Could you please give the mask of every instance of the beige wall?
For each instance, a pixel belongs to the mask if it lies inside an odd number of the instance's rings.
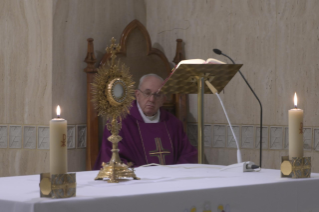
[[[119,0],[115,1],[109,0],[54,0],[53,17],[53,69],[52,74],[53,82],[52,104],[57,105],[59,104],[64,107],[64,116],[70,124],[86,123],[86,74],[82,71],[86,66],[84,59],[86,55],[87,47],[87,38],[94,38],[95,53],[99,62],[105,52],[105,48],[110,44],[110,38],[115,37],[118,41],[123,30],[128,23],[135,19],[139,19],[143,23],[145,23],[145,7],[142,1]]]
[[[82,71],[85,67],[84,59],[86,55],[87,43],[86,39],[90,37],[95,38],[95,50],[98,60],[102,57],[112,35],[118,39],[125,26],[131,21],[136,18],[145,24],[145,6],[143,1],[122,0],[118,1],[106,0],[30,0],[26,1],[14,0],[5,0],[1,2],[0,15],[0,64],[0,176],[35,174],[49,171],[48,123],[55,115],[55,108],[58,103],[62,108],[62,115],[68,122],[70,135],[73,141],[68,151],[68,163],[69,171],[79,171],[85,169],[85,147],[82,142],[83,136],[82,132],[86,127],[86,74]]]
[[[265,168],[279,168],[281,155],[288,155],[285,144],[285,128],[288,123],[288,110],[293,107],[293,95],[296,90],[300,101],[298,106],[305,110],[304,125],[307,129],[306,138],[307,148],[305,155],[311,155],[314,161],[319,159],[316,145],[319,141],[319,124],[318,91],[319,68],[318,61],[319,43],[318,39],[319,35],[319,2],[315,0],[298,1],[294,0],[275,0],[271,1],[251,0],[212,0],[208,1],[182,0],[171,1],[167,0],[156,1],[148,0],[146,4],[147,18],[147,26],[153,42],[161,46],[168,58],[173,58],[175,50],[175,39],[182,38],[185,42],[186,58],[216,58],[228,62],[224,57],[218,56],[212,52],[212,48],[219,48],[234,59],[238,63],[244,64],[242,71],[262,102],[264,111],[263,124],[268,127],[268,138],[263,139],[268,143],[268,149],[264,151],[263,159]],[[259,156],[258,151],[255,147],[256,141],[256,127],[259,123],[259,105],[239,75],[237,74],[221,95],[232,123],[238,126],[239,132],[239,141],[245,142],[246,125],[253,127],[252,136],[252,147],[243,148],[243,159],[259,163]],[[205,95],[205,123],[210,125],[212,132],[207,142],[207,156],[212,164],[228,164],[236,162],[235,152],[233,148],[220,148],[214,147],[214,125],[228,125],[217,97],[212,95]],[[197,115],[196,95],[190,95],[189,105],[190,103],[189,123],[196,123]],[[313,170],[318,172],[319,168],[313,166]],[[229,136],[225,133],[226,142]],[[274,139],[278,138],[278,142]]]
[[[50,97],[52,85],[52,52],[52,2],[48,1],[35,0],[31,1],[7,0],[1,1],[0,18],[0,44],[1,48],[0,55],[0,97],[1,101],[0,120],[0,124],[46,124],[51,116],[51,99]]]
[[[23,130],[24,126],[31,126],[35,135],[36,125],[43,125],[47,124],[51,117],[52,97],[51,99],[52,89],[52,2],[39,0],[28,1],[10,0],[5,0],[1,2],[0,15],[0,45],[1,49],[0,54],[0,121],[0,176],[40,173],[40,171],[47,171],[48,157],[48,151],[44,150],[42,151],[34,149],[23,148]],[[9,127],[13,125],[18,127]]]
[[[318,150],[319,146],[318,99],[316,92],[318,88],[319,66],[317,60],[318,51],[319,23],[319,2],[315,0],[276,0],[271,1],[251,0],[211,0],[207,1],[183,0],[155,0],[137,1],[123,0],[119,1],[105,0],[55,0],[49,1],[31,0],[27,1],[11,0],[4,0],[0,9],[0,81],[0,176],[32,174],[48,171],[49,159],[49,150],[40,144],[41,139],[46,140],[48,121],[54,116],[56,104],[61,104],[63,114],[74,133],[75,144],[69,151],[69,171],[83,170],[85,166],[85,146],[78,148],[80,130],[85,128],[86,106],[86,81],[83,69],[87,44],[86,39],[90,37],[95,38],[95,53],[100,60],[112,36],[118,38],[126,25],[134,19],[138,19],[147,27],[154,45],[163,50],[169,59],[173,59],[176,46],[175,41],[178,37],[185,40],[186,58],[207,58],[212,57],[230,62],[224,58],[216,55],[212,52],[212,48],[219,48],[234,59],[238,63],[244,63],[242,71],[262,101],[264,110],[264,123],[268,130],[264,140],[268,146],[263,155],[264,167],[279,168],[281,155],[286,155],[285,130],[288,121],[287,112],[293,106],[292,99],[293,93],[297,91],[300,101],[299,107],[305,110],[304,124],[308,131],[306,139],[307,147],[305,153],[313,158],[314,164],[319,160]],[[256,146],[256,128],[259,122],[259,111],[258,104],[238,74],[229,84],[221,95],[233,124],[237,126],[239,141],[244,144],[243,159],[259,163]],[[230,147],[227,141],[229,134],[224,133],[225,140],[224,147],[216,147],[215,138],[215,125],[226,127],[227,123],[217,98],[212,95],[205,95],[205,121],[208,131],[206,138],[206,153],[210,163],[227,165],[236,162],[235,149]],[[190,109],[189,120],[190,126],[196,123],[197,116],[196,95],[190,95],[189,105]],[[247,126],[253,128],[251,143],[245,144]],[[36,144],[35,147],[28,143],[31,137]],[[189,127],[191,135],[195,134],[194,127]],[[277,135],[272,130],[283,130]],[[273,141],[278,135],[278,142]],[[319,170],[314,166],[313,171]]]

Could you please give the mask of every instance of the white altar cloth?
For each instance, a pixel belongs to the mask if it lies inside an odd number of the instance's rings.
[[[319,201],[317,197],[319,190],[319,174],[311,173],[311,178],[303,179],[296,179],[280,178],[280,170],[263,169],[259,172],[242,172],[237,169],[220,170],[224,166],[189,164],[180,165],[151,167],[141,167],[135,169],[137,175],[142,180],[129,180],[116,184],[112,184],[102,181],[93,181],[99,171],[76,172],[77,184],[76,197],[65,199],[40,198],[39,189],[40,175],[9,177],[0,177],[0,212],[74,212],[96,212],[105,211],[115,212],[120,211],[157,212],[212,212],[216,211],[235,212],[263,211],[267,212],[278,211],[319,211]]]

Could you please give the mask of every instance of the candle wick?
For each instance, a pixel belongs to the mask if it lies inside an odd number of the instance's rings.
[[[58,115],[57,118],[60,118],[60,115]]]
[[[295,104],[295,109],[297,109],[297,106]]]

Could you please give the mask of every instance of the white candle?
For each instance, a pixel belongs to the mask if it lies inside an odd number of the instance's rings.
[[[290,110],[289,111],[289,118],[288,116],[289,124],[289,158],[291,161],[292,157],[303,157],[303,143],[304,145],[303,138],[303,110],[298,108],[297,107],[297,96],[295,92],[294,102],[295,108]]]
[[[58,105],[57,110],[57,114],[58,118],[55,118],[50,121],[50,174],[66,174],[67,172],[67,122],[64,118],[60,118],[60,108]]]

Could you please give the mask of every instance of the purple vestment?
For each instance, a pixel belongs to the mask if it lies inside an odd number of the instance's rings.
[[[135,167],[151,163],[164,164],[197,163],[197,149],[191,145],[184,131],[182,122],[173,115],[165,110],[161,108],[160,115],[160,121],[157,123],[145,123],[138,109],[136,101],[134,101],[130,113],[122,122],[122,128],[119,134],[123,139],[118,144],[120,151],[119,153],[121,160],[126,163],[132,161]],[[112,147],[112,143],[106,139],[112,134],[105,128],[104,131],[103,139],[98,157],[94,167],[97,170],[101,168],[102,162],[109,162],[112,155],[111,151]]]

